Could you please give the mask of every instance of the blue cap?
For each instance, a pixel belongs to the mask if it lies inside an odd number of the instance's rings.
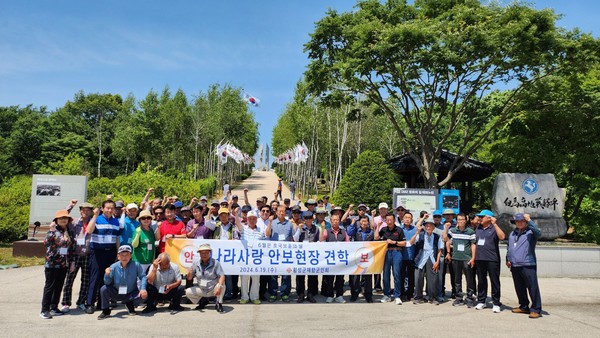
[[[313,213],[309,211],[304,211],[302,217],[305,218],[313,218]]]
[[[437,209],[433,211],[433,216],[442,216],[442,214],[441,210]]]
[[[486,216],[493,217],[494,217],[494,216],[493,212],[487,209],[482,210],[479,214],[476,215],[480,217]]]
[[[176,201],[174,204],[174,205],[176,208],[180,208],[183,207],[183,203],[180,201]]]
[[[241,211],[244,212],[248,212],[252,210],[252,208],[248,205],[244,205],[243,207],[242,205]]]
[[[514,217],[513,221],[512,219],[511,222],[512,223],[514,224],[517,221],[524,221],[526,220],[523,213],[517,213]]]

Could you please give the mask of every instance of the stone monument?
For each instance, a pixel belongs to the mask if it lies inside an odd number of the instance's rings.
[[[501,173],[496,177],[493,190],[492,209],[498,220],[498,224],[507,235],[515,227],[510,222],[515,213],[528,213],[541,229],[542,235],[541,239],[549,240],[564,236],[567,230],[566,222],[563,218],[564,206],[564,191],[558,187],[554,174]]]

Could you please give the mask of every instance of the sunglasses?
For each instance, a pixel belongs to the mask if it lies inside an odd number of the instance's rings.
[[[271,211],[269,210],[261,210],[261,213],[268,213]]]
[[[139,219],[143,221],[144,220],[150,220],[153,218],[149,217],[143,217]]]
[[[161,215],[165,213],[163,212],[156,212],[153,214],[157,215]]]

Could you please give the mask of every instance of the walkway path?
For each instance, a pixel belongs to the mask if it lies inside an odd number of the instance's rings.
[[[273,171],[254,171],[250,177],[243,181],[233,189],[232,194],[237,194],[239,198],[240,204],[244,204],[243,195],[243,191],[246,187],[249,190],[248,195],[249,203],[255,206],[257,197],[267,196],[269,202],[274,199],[274,193],[276,192],[278,183],[278,177]],[[284,181],[282,192],[282,198],[291,198],[291,193]],[[292,200],[292,205],[295,203]]]

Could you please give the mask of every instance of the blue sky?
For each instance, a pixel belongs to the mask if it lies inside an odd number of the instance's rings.
[[[273,127],[293,95],[296,82],[301,78],[308,61],[302,49],[317,22],[329,7],[346,12],[356,3],[352,0],[242,1],[72,1],[26,0],[20,1],[0,0],[0,106],[20,105],[46,106],[51,110],[61,107],[79,91],[121,94],[125,96],[131,92],[139,101],[152,89],[159,92],[168,84],[173,93],[180,88],[189,96],[205,91],[212,83],[231,84],[261,99],[261,107],[251,107],[259,124],[260,142],[269,144]],[[600,12],[600,1],[547,0],[534,2],[537,8],[551,8],[565,16],[557,24],[567,28],[577,27],[597,37],[600,29],[596,14]]]

